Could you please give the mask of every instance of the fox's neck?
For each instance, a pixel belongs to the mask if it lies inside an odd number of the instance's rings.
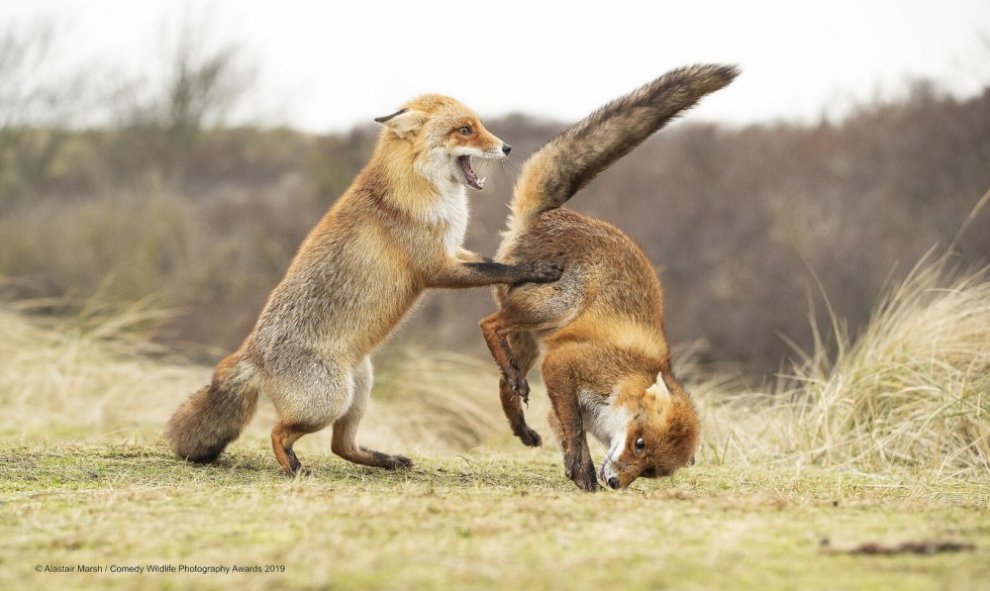
[[[616,442],[624,438],[631,414],[624,406],[618,403],[618,387],[617,385],[610,390],[590,392],[582,390],[579,395],[584,409],[584,421],[586,431],[590,433],[604,446],[608,449],[612,448]]]
[[[438,164],[436,171],[431,170],[431,166],[422,164],[427,160],[424,155],[418,155],[411,143],[396,139],[387,139],[380,142],[372,158],[361,175],[365,184],[391,205],[420,220],[431,223],[453,220],[459,223],[461,217],[466,217],[466,196],[464,186],[440,172]]]

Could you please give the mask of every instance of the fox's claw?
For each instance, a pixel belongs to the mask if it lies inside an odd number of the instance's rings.
[[[528,399],[530,391],[527,379],[518,375],[513,376],[507,376],[506,380],[515,395],[522,399],[524,403],[528,405]]]

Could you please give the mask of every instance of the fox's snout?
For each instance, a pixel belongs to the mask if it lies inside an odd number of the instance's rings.
[[[477,154],[478,158],[499,160],[508,156],[511,151],[512,147],[508,144],[496,136],[489,133],[490,141],[489,145],[483,148],[482,154]]]

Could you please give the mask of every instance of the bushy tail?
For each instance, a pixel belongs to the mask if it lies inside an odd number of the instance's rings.
[[[546,211],[559,207],[600,173],[682,112],[696,104],[703,96],[727,85],[739,74],[736,66],[716,65],[697,65],[673,70],[628,94],[605,105],[549,142],[528,160],[516,185],[511,206],[515,220],[522,223]]]
[[[254,415],[260,390],[253,365],[245,362],[235,353],[219,364],[211,384],[199,390],[182,403],[170,419],[165,432],[165,437],[175,454],[181,458],[196,462],[209,462],[215,460],[230,442],[236,439],[243,428]]]

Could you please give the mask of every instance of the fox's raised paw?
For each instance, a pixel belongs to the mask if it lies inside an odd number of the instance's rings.
[[[522,282],[548,283],[556,281],[560,279],[563,273],[563,266],[557,263],[546,261],[539,261],[527,264],[526,278]]]
[[[540,447],[542,444],[541,436],[535,431],[527,426],[514,433],[526,446],[533,447]]]

